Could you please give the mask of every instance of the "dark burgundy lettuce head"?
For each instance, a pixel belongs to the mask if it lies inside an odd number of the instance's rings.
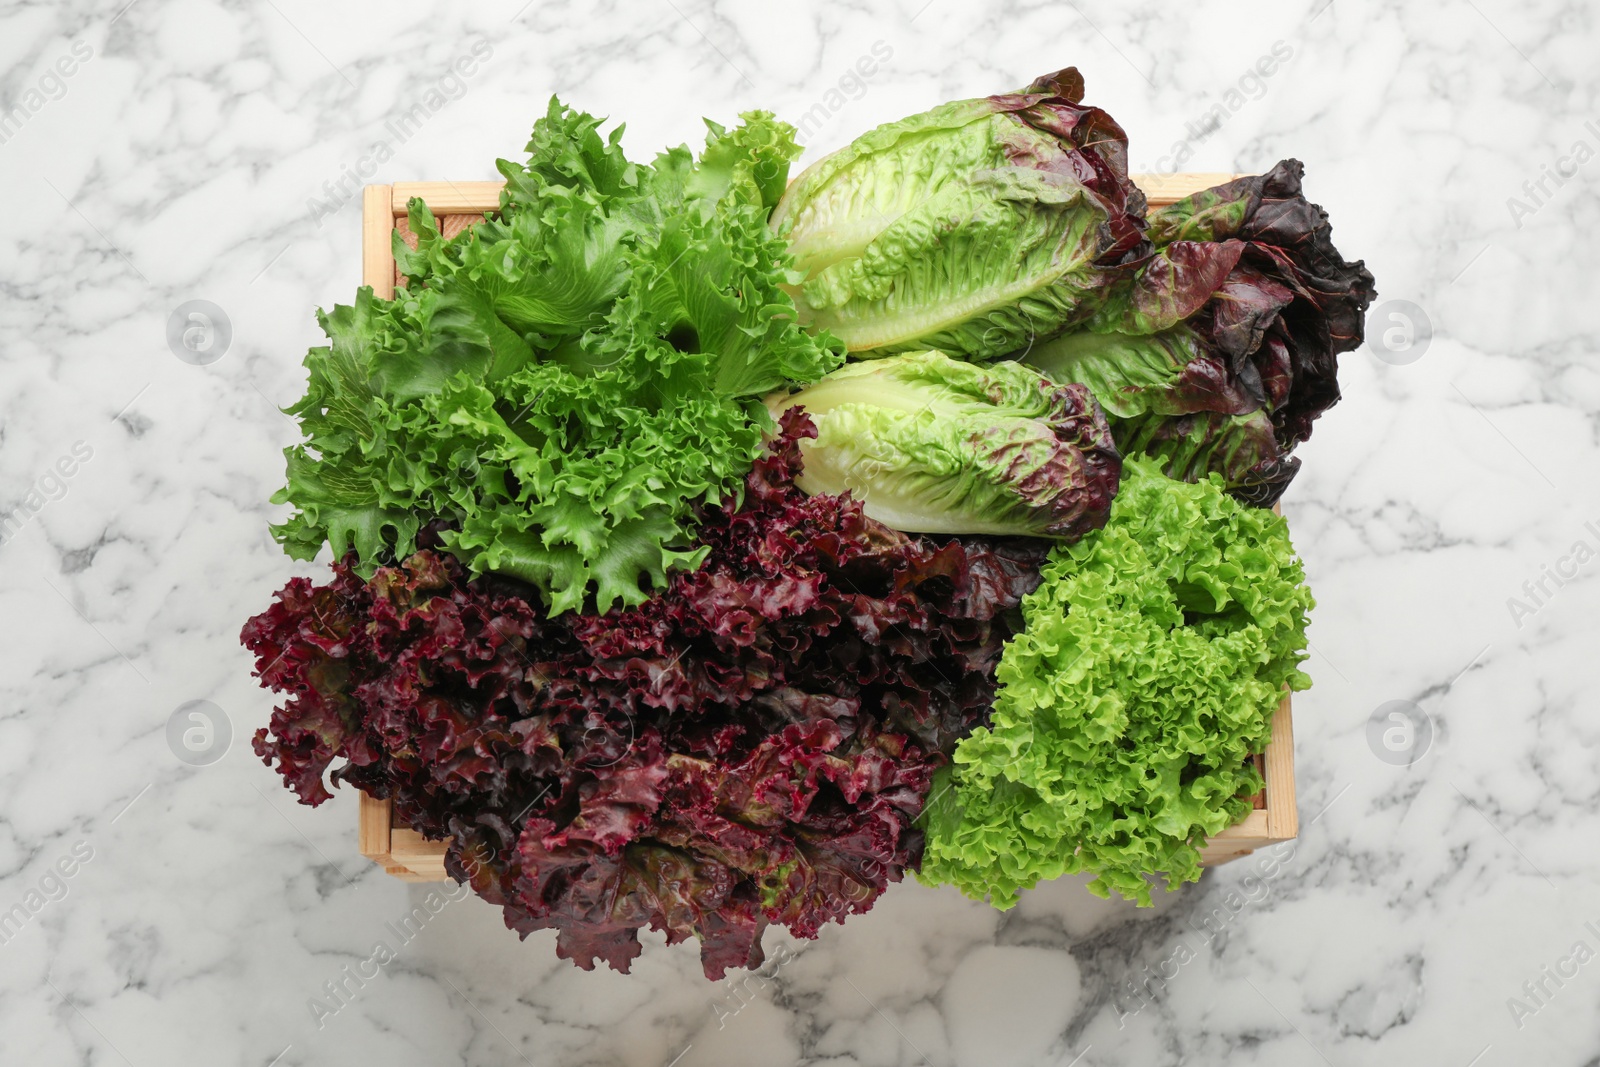
[[[1302,196],[1303,163],[1286,159],[1261,176],[1245,177],[1197,194],[1152,215],[1150,236],[1159,245],[1198,241],[1239,244],[1239,259],[1208,303],[1210,340],[1239,378],[1261,394],[1285,451],[1309,437],[1313,420],[1339,400],[1336,355],[1359,347],[1363,340],[1365,311],[1375,297],[1374,278],[1361,261],[1346,262],[1333,245],[1327,212]]]
[[[1333,245],[1327,214],[1301,194],[1302,164],[1286,159],[1264,175],[1236,179],[1150,213],[1148,222],[1149,255],[1137,269],[1108,288],[1106,299],[1082,328],[1034,348],[1023,358],[1057,380],[1087,383],[1112,417],[1118,446],[1125,452],[1147,451],[1165,458],[1170,475],[1191,479],[1218,472],[1238,497],[1265,507],[1276,501],[1299,466],[1291,451],[1310,435],[1313,421],[1338,400],[1337,356],[1362,344],[1364,313],[1375,295],[1373,278],[1361,262],[1346,262]]]

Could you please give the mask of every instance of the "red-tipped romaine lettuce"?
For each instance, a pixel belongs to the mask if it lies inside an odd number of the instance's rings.
[[[1032,347],[1020,357],[1058,381],[1087,384],[1111,417],[1117,442],[1125,453],[1147,452],[1162,458],[1170,475],[1190,480],[1218,472],[1238,497],[1265,507],[1276,500],[1299,466],[1290,451],[1310,434],[1312,421],[1339,399],[1336,356],[1361,344],[1364,312],[1374,295],[1372,276],[1360,262],[1349,263],[1333,248],[1327,214],[1301,196],[1302,165],[1288,159],[1263,175],[1233,180],[1151,213],[1148,234],[1153,250],[1137,271],[1112,283],[1101,295],[1093,314],[1071,332]]]
[[[947,103],[930,111],[879,127],[802,172],[780,201],[770,220],[807,276],[796,297],[803,322],[842,337],[853,354],[873,356],[932,348],[977,359],[1019,350],[1033,338],[1050,336],[1084,315],[1096,291],[1115,275],[1106,271],[1142,246],[1143,196],[1126,179],[1126,135],[1104,110],[1082,105],[1083,80],[1074,67],[1043,76],[1021,92]]]
[[[818,437],[802,446],[806,462],[797,482],[806,492],[851,493],[863,502],[867,515],[901,531],[931,533],[1030,535],[1072,540],[1103,524],[1116,490],[1121,465],[1105,419],[1086,386],[1057,384],[1017,362],[974,365],[932,351],[897,355],[846,366],[797,393],[769,398],[769,408],[803,408],[818,425]]]

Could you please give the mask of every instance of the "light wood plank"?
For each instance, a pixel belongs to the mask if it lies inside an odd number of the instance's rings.
[[[389,209],[392,188],[387,185],[368,185],[363,190],[363,223],[362,228],[363,284],[373,287],[375,297],[392,300],[394,290],[394,264],[391,241],[394,217]]]
[[[386,799],[377,799],[361,791],[359,801],[358,828],[358,850],[364,856],[386,865],[390,862],[391,846],[391,802]]]
[[[470,227],[483,221],[483,216],[476,214],[446,214],[437,217],[441,239],[451,240]]]
[[[1293,839],[1298,831],[1294,767],[1291,695],[1286,693],[1271,719],[1271,736],[1263,754],[1265,806],[1251,811],[1245,820],[1210,838],[1201,850],[1201,865],[1214,866],[1247,855],[1256,848]]]
[[[392,187],[392,202],[391,211],[394,216],[406,216],[410,198],[421,197],[434,214],[479,214],[497,211],[500,205],[499,195],[504,183],[495,181],[444,182],[396,182]]]
[[[446,851],[446,843],[441,841],[432,841],[416,831],[408,828],[394,827],[391,831],[390,855],[397,862],[409,865],[412,860],[442,858]]]
[[[1215,866],[1248,855],[1256,849],[1275,842],[1270,833],[1268,809],[1255,809],[1250,812],[1244,820],[1208,840],[1200,850],[1202,866]]]
[[[394,828],[391,832],[391,857],[393,862],[406,868],[414,877],[408,880],[423,882],[451,881],[445,870],[444,863],[446,843],[429,840],[419,833],[408,828]]]
[[[1240,176],[1232,173],[1215,173],[1194,172],[1167,174],[1134,174],[1129,177],[1145,194],[1150,207],[1158,207],[1169,205],[1194,193],[1232,180]]]
[[[1266,791],[1269,801],[1266,809],[1269,820],[1268,833],[1274,840],[1282,841],[1294,838],[1298,835],[1298,818],[1294,766],[1294,745],[1291,698],[1286,696],[1275,711],[1272,721],[1272,739],[1266,750]]]

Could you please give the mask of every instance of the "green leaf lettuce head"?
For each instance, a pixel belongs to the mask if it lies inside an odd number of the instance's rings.
[[[680,146],[646,166],[625,159],[618,129],[602,140],[599,120],[553,102],[528,143],[529,162],[498,164],[507,181],[498,215],[445,240],[427,206],[414,199],[407,219],[417,247],[395,235],[396,262],[409,283],[387,301],[362,288],[353,304],[318,315],[330,344],[309,351],[307,395],[288,411],[299,418],[306,441],[287,449],[288,485],[273,498],[297,508],[273,533],[294,558],[312,559],[326,542],[338,558],[355,551],[361,576],[412,553],[420,523],[442,519],[447,546],[475,572],[504,572],[536,585],[554,614],[585,605],[639,604],[673,569],[697,567],[703,556],[690,530],[696,508],[736,494],[772,423],[760,399],[773,390],[815,380],[840,364],[837,341],[803,332],[783,285],[797,280],[783,245],[765,224],[797,150],[792,128],[756,111],[731,132],[713,123],[701,162]]]
[[[1151,459],[1129,457],[1108,524],[1075,544],[1056,547],[1042,572],[1042,585],[1024,600],[1025,629],[1008,643],[996,673],[1000,686],[990,724],[960,743],[922,818],[927,837],[920,878],[1009,909],[1020,890],[1067,873],[1092,872],[1091,890],[1106,897],[1112,890],[1145,906],[1151,902],[1151,875],[1163,875],[1169,889],[1199,877],[1199,845],[1245,816],[1263,782],[1251,759],[1270,740],[1270,720],[1285,691],[1310,686],[1298,665],[1305,657],[1307,613],[1315,605],[1282,519],[1269,511],[1244,506],[1225,493],[1219,477],[1192,484],[1169,480]]]
[[[796,482],[807,494],[849,492],[861,500],[867,515],[897,530],[918,533],[1028,535],[1074,539],[1105,523],[1120,473],[1120,462],[1105,419],[1087,387],[1061,386],[1015,361],[979,366],[930,351],[849,364],[799,392],[768,399],[774,415],[794,406],[807,411],[817,427],[817,439],[801,444],[805,464]]]
[[[771,217],[774,230],[786,239],[806,280],[797,292],[802,321],[843,337],[853,355],[872,356],[934,348],[959,356],[986,358],[1022,349],[1035,337],[1048,337],[1089,313],[1091,297],[1115,276],[1114,266],[1142,245],[1143,196],[1126,178],[1126,135],[1106,112],[1082,105],[1083,81],[1076,69],[1068,68],[1040,78],[1021,92],[957,101],[871,131],[808,168],[787,191]]]

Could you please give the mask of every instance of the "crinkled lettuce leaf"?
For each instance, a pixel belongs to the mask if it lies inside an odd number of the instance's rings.
[[[1264,507],[1276,501],[1300,465],[1290,452],[1311,433],[1312,421],[1338,400],[1337,355],[1360,346],[1365,310],[1375,295],[1372,276],[1361,262],[1347,263],[1333,246],[1326,213],[1301,195],[1302,164],[1286,159],[1264,175],[1242,178],[1193,195],[1149,214],[1150,253],[1134,270],[1111,280],[1098,296],[1094,309],[1073,331],[1033,346],[1019,357],[1058,381],[1088,384],[1112,418],[1119,447],[1161,456],[1173,476],[1188,479],[1217,472],[1239,498]]]
[[[1086,387],[1059,385],[1015,361],[979,366],[930,351],[850,364],[801,391],[768,399],[773,412],[799,407],[818,424],[817,439],[803,446],[806,462],[798,483],[807,493],[850,493],[862,500],[867,514],[893,528],[909,532],[1021,535],[1074,539],[1105,522],[1121,469],[1105,418]]]
[[[803,332],[784,286],[798,280],[783,244],[767,231],[767,214],[795,153],[792,128],[761,111],[730,131],[714,124],[700,164],[679,147],[642,166],[623,157],[617,130],[602,140],[598,119],[553,103],[528,142],[528,164],[499,163],[507,181],[499,214],[447,241],[426,206],[413,200],[408,219],[416,248],[395,236],[396,262],[409,283],[387,301],[362,288],[355,302],[319,316],[330,343],[307,354],[308,392],[289,412],[299,418],[305,441],[287,450],[288,485],[273,498],[297,508],[273,533],[295,558],[311,558],[327,543],[338,559],[354,550],[360,575],[412,553],[420,521],[445,520],[447,545],[476,573],[501,571],[534,584],[555,614],[585,605],[638,604],[675,569],[694,568],[705,556],[690,532],[693,509],[737,493],[771,423],[760,398],[774,389],[815,381],[841,362],[836,340]]]
[[[934,772],[959,740],[988,715],[1001,646],[1018,629],[1021,598],[1036,587],[1047,543],[1025,538],[912,538],[879,525],[850,497],[804,494],[794,486],[802,440],[815,432],[805,414],[791,410],[747,477],[742,501],[705,509],[698,532],[710,555],[701,570],[673,573],[667,588],[636,608],[546,616],[531,586],[495,573],[475,578],[436,545],[437,523],[419,533],[420,551],[364,580],[341,560],[325,584],[295,577],[242,631],[264,685],[284,695],[253,749],[307,805],[330,799],[329,781],[390,799],[402,823],[447,845],[446,870],[503,911],[506,925],[522,933],[551,928],[557,954],[587,969],[601,962],[625,973],[642,950],[640,931],[654,928],[671,943],[697,937],[707,978],[761,964],[763,929],[777,923],[803,939],[868,908],[918,857],[923,837],[914,824]]]
[[[1199,877],[1199,845],[1243,817],[1263,783],[1252,759],[1269,742],[1272,713],[1288,689],[1305,689],[1311,682],[1297,667],[1305,657],[1307,614],[1314,603],[1281,516],[1236,502],[1215,475],[1192,485],[1168,478],[1151,459],[1130,458],[1108,524],[1075,544],[1056,547],[1042,571],[1042,585],[1023,602],[1025,629],[1008,643],[996,672],[1000,685],[991,722],[960,743],[922,818],[927,840],[920,877],[1008,909],[1020,890],[1066,873],[1093,872],[1092,890],[1150,904],[1152,877],[1163,876],[1169,889]]]
[[[1126,179],[1126,135],[1103,110],[1082,105],[1083,80],[1074,68],[1043,76],[1022,92],[948,103],[925,113],[879,127],[810,167],[796,179],[773,213],[772,226],[786,240],[806,278],[797,295],[803,322],[838,334],[855,355],[872,356],[933,348],[976,359],[1024,348],[1033,338],[1050,336],[1088,313],[1092,296],[1114,276],[1104,269],[1141,246],[1142,195]]]

